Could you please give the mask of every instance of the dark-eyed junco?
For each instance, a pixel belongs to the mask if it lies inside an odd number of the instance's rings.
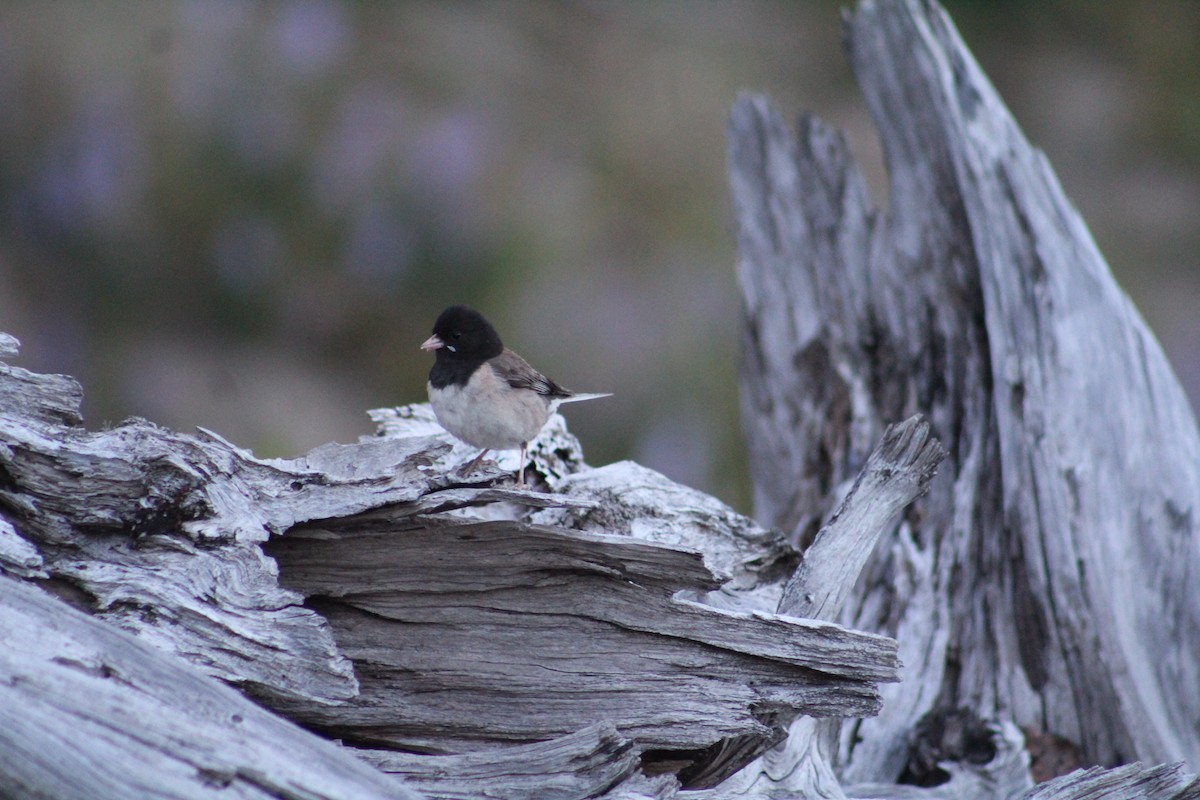
[[[541,374],[516,353],[505,347],[493,326],[479,312],[464,306],[451,306],[441,313],[433,328],[433,334],[421,345],[421,349],[435,351],[436,361],[430,372],[427,387],[431,405],[440,424],[456,438],[484,450],[465,467],[469,473],[490,450],[522,449],[517,485],[523,485],[529,443],[535,438],[559,404],[610,396],[606,394],[579,394],[568,390]]]

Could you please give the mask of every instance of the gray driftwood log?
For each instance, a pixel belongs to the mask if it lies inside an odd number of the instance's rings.
[[[879,684],[897,680],[896,641],[774,611],[798,557],[779,533],[761,528],[714,500],[631,463],[589,469],[559,417],[539,437],[533,457],[544,491],[506,489],[509,474],[492,465],[465,483],[457,468],[473,454],[439,429],[425,405],[373,412],[381,434],[350,445],[327,445],[295,460],[260,460],[211,433],[180,434],[135,418],[109,430],[88,431],[79,418],[80,387],[68,377],[39,375],[0,363],[0,702],[0,796],[69,798],[188,797],[666,797],[684,786],[716,786],[783,738],[796,717],[865,716],[879,711]],[[886,433],[859,492],[847,497],[845,518],[877,537],[889,516],[924,490],[942,453],[916,417]],[[17,356],[16,340],[1,338],[0,357]]]
[[[78,417],[79,388],[73,381],[0,364],[0,614],[6,641],[0,653],[0,795],[58,797],[631,797],[672,795],[680,785],[714,786],[780,740],[796,716],[862,716],[879,711],[879,685],[898,676],[895,640],[774,612],[797,557],[781,538],[707,497],[630,463],[587,469],[559,417],[539,439],[533,455],[546,491],[504,489],[495,466],[465,485],[456,470],[471,453],[437,428],[426,406],[373,412],[382,434],[351,445],[328,445],[290,462],[260,460],[210,433],[178,434],[137,419],[104,431],[88,431]],[[884,435],[862,490],[846,499],[846,517],[880,532],[887,518],[924,490],[942,453],[916,417]],[[4,338],[4,357],[16,355],[15,340]]]
[[[739,278],[745,302],[742,395],[758,519],[807,545],[887,424],[920,409],[949,453],[928,494],[882,539],[849,601],[829,620],[894,636],[900,641],[903,681],[886,687],[881,715],[844,726],[825,754],[838,767],[824,774],[826,797],[867,784],[968,782],[1027,744],[1041,776],[1082,765],[1110,767],[1134,761],[1200,763],[1200,537],[1200,439],[1192,410],[1151,333],[1118,286],[1043,155],[1028,143],[941,9],[929,1],[864,2],[845,22],[846,47],[883,143],[891,183],[885,211],[874,206],[843,138],[807,115],[794,133],[761,96],[739,98],[730,119],[730,169],[739,236]],[[1002,797],[1020,784],[997,785],[994,775],[945,793],[912,796]],[[1107,778],[1093,776],[1044,789],[1030,797],[1085,797]],[[1121,797],[1176,796],[1132,789],[1141,773],[1124,769]],[[817,786],[816,778],[801,776],[796,791]],[[775,764],[769,785],[787,770]]]

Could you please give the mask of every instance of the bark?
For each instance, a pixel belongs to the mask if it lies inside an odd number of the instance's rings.
[[[0,658],[0,796],[63,800],[125,797],[316,798],[334,800],[347,797],[413,799],[421,796],[329,743],[262,709],[237,692],[138,637],[70,607],[40,589],[8,576],[0,576],[0,629],[5,632]]]

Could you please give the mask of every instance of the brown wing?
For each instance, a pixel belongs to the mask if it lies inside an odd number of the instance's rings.
[[[502,353],[490,362],[498,375],[512,387],[528,389],[548,398],[570,398],[573,393],[543,375],[526,362],[523,358],[506,347]]]

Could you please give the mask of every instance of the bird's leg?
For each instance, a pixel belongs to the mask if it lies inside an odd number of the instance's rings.
[[[463,467],[461,469],[462,475],[468,475],[477,468],[490,449],[483,449],[475,458]]]
[[[525,488],[524,476],[524,472],[528,456],[528,442],[521,444],[520,465],[518,475],[517,488]]]

